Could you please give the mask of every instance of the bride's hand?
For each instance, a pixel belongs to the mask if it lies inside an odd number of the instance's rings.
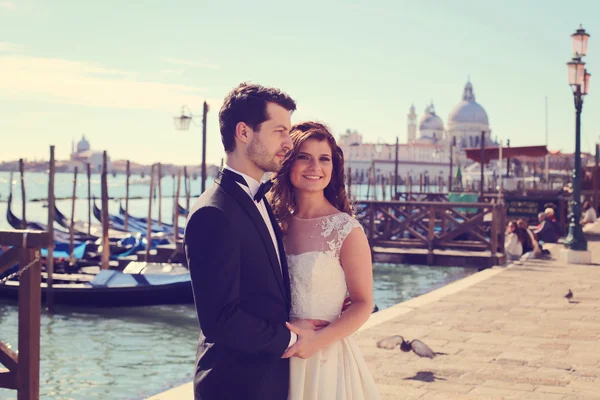
[[[283,355],[282,358],[288,358],[294,356],[305,359],[310,357],[323,347],[323,345],[320,340],[320,332],[316,331],[312,329],[299,326],[286,322],[286,327],[292,332],[296,333],[298,336],[296,343],[289,347]]]
[[[298,327],[306,329],[310,329],[314,331],[317,331],[324,328],[330,324],[330,322],[325,320],[315,319],[296,319],[291,321],[293,325],[294,325]]]

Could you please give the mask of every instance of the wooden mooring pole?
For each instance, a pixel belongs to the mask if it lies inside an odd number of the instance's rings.
[[[148,262],[149,260],[152,241],[152,196],[154,189],[154,184],[155,166],[153,163],[151,167],[150,184],[150,190],[148,210],[147,227],[147,243],[145,257],[145,261]]]
[[[91,164],[87,162],[86,168],[87,166],[87,179],[88,193],[87,197],[88,207],[88,225],[87,232],[88,230],[88,235],[91,235],[91,228],[92,224],[91,219],[92,212],[91,195]]]
[[[102,246],[101,269],[109,269],[110,250],[109,243],[109,223],[108,202],[107,163],[107,152],[103,151],[103,162],[101,178],[101,186],[102,222]]]
[[[178,170],[177,175],[177,182],[175,200],[174,198],[175,202],[174,225],[173,223],[174,229],[174,239],[177,246],[177,241],[179,238],[179,231],[178,233],[179,227],[178,221],[179,219],[179,211],[178,202],[180,193],[181,179],[181,170]]]
[[[76,193],[77,187],[77,180],[78,168],[74,167],[73,183],[72,204],[71,210],[70,231],[70,239],[69,244],[70,262],[73,266],[75,262],[74,251],[74,232],[75,228],[74,224],[75,218]]]
[[[347,186],[348,199],[351,200],[352,198],[352,171],[351,167],[348,167]]]
[[[53,255],[54,245],[54,231],[55,209],[55,194],[54,190],[55,168],[55,146],[51,145],[50,148],[49,174],[48,193],[48,225],[47,230],[49,238],[49,243],[47,249],[47,259],[46,263],[47,275],[46,310],[50,313],[53,313],[54,309],[53,288],[53,283],[54,261]]]
[[[162,179],[162,170],[161,163],[158,163],[157,170],[158,168],[157,174],[158,196],[158,225],[162,227],[162,187],[161,183]]]
[[[202,131],[202,155],[201,178],[202,176],[201,185],[201,193],[204,193],[206,186],[207,171],[206,164],[206,157],[207,125],[207,114],[209,109],[208,105],[205,100],[203,106]]]
[[[130,162],[128,159],[126,162],[126,188],[125,203],[124,230],[128,230],[129,210],[129,192],[130,170]]]
[[[190,178],[187,171],[187,167],[184,166],[184,183],[185,189],[186,203],[186,213],[188,213],[189,215],[190,209],[190,205],[191,187],[191,183]]]
[[[25,189],[24,166],[24,161],[23,159],[19,159],[19,166],[21,185],[21,189],[22,211],[22,229],[26,229],[27,225],[26,216],[26,193]]]
[[[484,173],[485,161],[484,157],[485,151],[485,131],[481,131],[480,152],[480,164],[481,168],[480,173],[480,196],[479,201],[483,201],[484,189]]]

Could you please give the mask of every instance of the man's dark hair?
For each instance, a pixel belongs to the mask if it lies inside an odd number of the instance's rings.
[[[244,82],[240,84],[229,93],[225,99],[219,113],[219,119],[222,142],[226,152],[232,152],[235,148],[235,130],[238,123],[243,122],[253,130],[257,130],[261,124],[268,119],[266,108],[269,102],[275,103],[289,111],[296,111],[296,103],[290,96],[277,89]]]

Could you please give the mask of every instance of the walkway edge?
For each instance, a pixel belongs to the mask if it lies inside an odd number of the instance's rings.
[[[358,332],[369,329],[403,314],[410,312],[423,306],[437,301],[447,296],[458,292],[464,289],[483,281],[504,271],[512,266],[504,267],[497,266],[487,269],[453,282],[427,293],[403,302],[397,304],[391,307],[372,314],[368,321],[358,330]]]

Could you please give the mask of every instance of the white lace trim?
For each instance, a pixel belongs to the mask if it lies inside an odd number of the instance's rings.
[[[321,235],[325,238],[331,238],[326,241],[329,247],[329,252],[339,259],[341,249],[344,241],[352,230],[358,227],[362,228],[361,224],[355,219],[345,213],[339,213],[324,218],[321,222],[321,228],[322,230]],[[331,237],[334,231],[338,233],[332,237]]]

